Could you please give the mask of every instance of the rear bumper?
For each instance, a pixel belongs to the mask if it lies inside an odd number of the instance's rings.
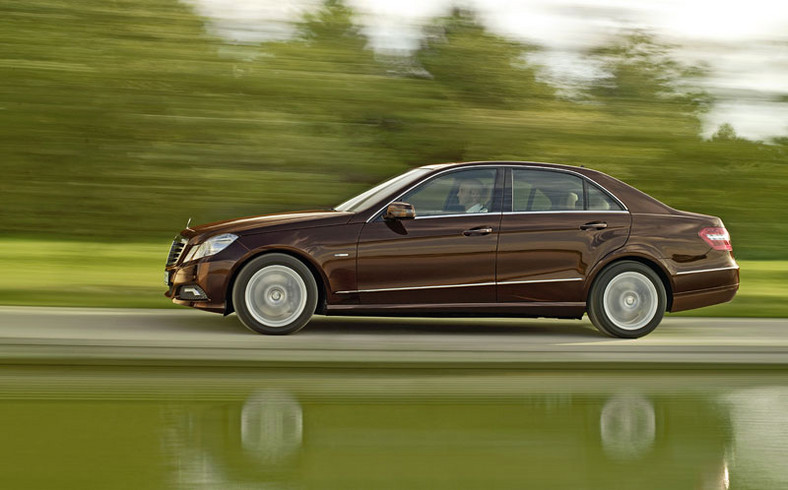
[[[739,287],[739,268],[716,270],[698,274],[679,276],[673,277],[677,287],[673,297],[671,312],[677,312],[728,302],[733,299]]]

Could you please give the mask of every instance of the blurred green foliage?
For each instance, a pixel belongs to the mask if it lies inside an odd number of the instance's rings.
[[[166,252],[167,244],[139,243],[101,243],[66,241],[46,241],[23,239],[8,239],[0,241],[0,265],[4,271],[0,279],[0,304],[5,305],[97,307],[162,308],[177,307],[163,295],[167,288],[164,283],[162,254]]]
[[[176,0],[29,0],[0,4],[0,190],[1,228],[5,236],[104,241],[151,241],[171,237],[192,217],[198,222],[291,209],[330,207],[393,174],[421,164],[449,161],[512,159],[581,164],[605,171],[678,208],[721,216],[731,231],[737,256],[745,258],[787,258],[782,238],[788,234],[788,221],[780,216],[788,189],[788,137],[767,144],[739,138],[732,127],[724,127],[709,141],[700,137],[701,117],[713,101],[700,89],[703,67],[684,66],[673,58],[671,48],[645,32],[625,33],[611,45],[591,48],[586,55],[597,60],[607,74],[568,96],[542,78],[543,68],[528,61],[528,54],[539,48],[503,39],[485,30],[470,12],[459,10],[426,26],[422,47],[410,56],[384,56],[371,51],[349,8],[333,0],[301,21],[293,39],[256,45],[233,44],[214,37],[189,6]]]

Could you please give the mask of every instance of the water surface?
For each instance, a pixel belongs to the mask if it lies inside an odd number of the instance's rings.
[[[152,368],[8,368],[0,370],[0,412],[4,442],[0,447],[0,488],[266,489],[525,488],[751,489],[788,488],[788,371],[722,372],[700,371],[588,372],[417,370],[288,370]]]

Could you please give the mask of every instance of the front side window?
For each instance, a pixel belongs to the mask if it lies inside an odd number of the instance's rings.
[[[430,180],[404,195],[400,200],[412,204],[415,209],[417,217],[465,214],[487,213],[492,211],[496,171],[495,167],[487,169],[472,169],[460,170],[441,175]]]

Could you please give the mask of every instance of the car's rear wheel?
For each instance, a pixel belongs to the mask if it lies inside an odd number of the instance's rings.
[[[233,304],[240,319],[245,326],[258,333],[280,335],[294,333],[307,324],[316,308],[318,293],[316,281],[307,266],[297,259],[288,255],[273,253],[253,259],[240,271],[233,288]]]
[[[625,338],[636,338],[644,336],[654,330],[663,318],[667,302],[665,287],[660,278],[653,270],[644,264],[633,261],[621,261],[613,264],[602,271],[593,284],[588,300],[588,314],[591,321],[601,332],[611,336]]]

